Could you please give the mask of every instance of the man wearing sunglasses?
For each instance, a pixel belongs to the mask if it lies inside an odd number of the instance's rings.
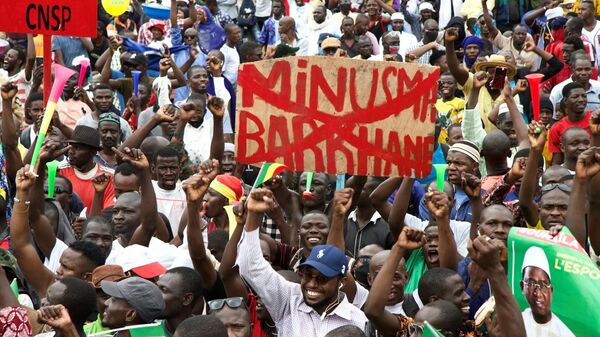
[[[212,300],[208,302],[208,306],[212,315],[216,317],[223,323],[227,330],[229,337],[251,337],[253,329],[249,310],[242,297],[231,297],[229,298]]]
[[[247,203],[248,214],[243,234],[238,249],[237,263],[241,275],[257,293],[270,313],[281,336],[321,336],[338,327],[345,325],[354,325],[364,330],[367,319],[364,313],[350,303],[345,294],[339,291],[346,279],[347,259],[342,251],[332,245],[322,245],[314,247],[309,257],[299,266],[303,276],[300,285],[286,281],[274,271],[264,259],[260,247],[259,230],[263,214],[274,209],[274,197],[271,191],[264,189],[256,189],[250,193]]]
[[[527,336],[553,336],[570,337],[574,335],[566,325],[562,322],[558,316],[554,315],[551,311],[553,288],[551,284],[551,275],[547,257],[542,248],[533,246],[527,250],[523,259],[521,289],[528,303],[529,307],[522,312],[522,314],[525,325]]]

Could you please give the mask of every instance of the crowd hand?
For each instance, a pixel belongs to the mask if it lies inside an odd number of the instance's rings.
[[[514,160],[513,164],[508,174],[507,182],[511,184],[513,184],[523,177],[525,172],[527,162],[527,158],[523,157]]]
[[[47,324],[57,330],[61,329],[74,328],[74,325],[66,308],[62,305],[52,305],[43,307],[37,310],[38,316],[38,321]]]
[[[448,218],[450,213],[450,202],[445,192],[441,191],[430,191],[425,194],[425,200],[427,208],[430,213],[430,217],[432,216],[436,218]]]
[[[348,57],[347,51],[341,48],[338,48],[333,56],[336,57],[344,58]]]
[[[489,274],[494,271],[495,268],[501,267],[501,256],[505,247],[501,241],[495,239],[491,239],[484,235],[482,235],[468,242],[467,249],[471,258],[478,266],[480,268]]]
[[[554,237],[560,233],[565,226],[561,225],[555,225],[551,227],[550,226],[549,232],[552,237]]]
[[[159,108],[155,114],[153,116],[154,120],[159,124],[163,123],[164,122],[169,123],[173,122],[176,118],[176,108],[173,106],[169,106],[173,108],[170,109],[166,106],[162,106],[164,107]]]
[[[86,220],[86,218],[82,217],[78,217],[73,221],[72,226],[75,236],[77,240],[80,240],[82,236],[83,226]]]
[[[510,83],[507,76],[506,78],[505,76],[504,86],[501,92],[502,97],[503,97],[505,102],[506,102],[513,99],[513,93],[511,88],[510,87]]]
[[[532,52],[536,46],[533,42],[534,41],[526,41],[523,46],[523,50],[526,52]]]
[[[172,61],[170,58],[166,58],[166,57],[160,60],[159,66],[159,70],[161,73],[162,74],[166,73],[171,67],[172,65]]]
[[[396,245],[400,248],[406,250],[414,250],[419,248],[423,246],[426,242],[426,236],[424,232],[416,229],[407,227],[405,226],[401,232],[397,240]]]
[[[46,163],[56,159],[62,156],[68,152],[71,147],[70,145],[66,147],[62,148],[60,143],[49,138],[45,139],[40,150],[39,157],[39,163]]]
[[[123,41],[122,37],[118,35],[114,35],[114,36],[109,37],[109,41],[110,41],[109,45],[112,50],[115,51],[122,46],[123,42]]]
[[[188,102],[180,106],[180,112],[179,116],[182,121],[189,122],[197,113],[197,109],[198,109],[195,103],[191,102]]]
[[[540,122],[536,121],[532,121],[528,126],[528,136],[531,147],[531,149],[540,152],[542,152],[544,148],[546,142],[546,138],[547,130]]]
[[[481,191],[481,180],[473,174],[462,172],[461,177],[461,187],[466,194],[470,198],[479,198]]]
[[[502,337],[504,336],[500,328],[500,323],[497,318],[492,318],[491,315],[485,319],[485,323],[488,334],[489,337]]]
[[[412,53],[407,53],[405,56],[406,60],[404,60],[408,63],[415,63],[417,61],[417,57]]]
[[[92,180],[93,187],[97,194],[98,193],[104,193],[110,181],[110,177],[105,173],[104,172],[97,174]]]
[[[79,100],[83,102],[87,102],[89,99],[89,97],[87,95],[86,90],[82,87],[77,87],[74,92],[74,94]]]
[[[248,212],[259,214],[271,211],[274,207],[274,197],[273,192],[269,190],[264,188],[258,188],[251,191],[251,192],[247,200],[247,204],[246,205]]]
[[[189,53],[191,58],[195,60],[197,57],[199,53],[198,49],[195,46],[191,45],[189,47]]]
[[[209,96],[208,98],[207,105],[213,116],[219,117],[223,117],[225,112],[224,101],[224,100],[216,96]]]
[[[528,87],[528,83],[526,79],[520,79],[517,81],[513,96],[527,91]],[[507,85],[509,84],[504,84]]]
[[[353,188],[345,188],[340,190],[335,191],[333,201],[334,206],[333,207],[334,214],[340,216],[345,216],[349,211],[352,204],[352,200],[354,192]]]
[[[169,48],[167,44],[163,43],[161,49],[161,53],[162,57],[160,58],[164,58],[171,59],[171,54]]]
[[[30,171],[30,165],[28,164],[18,170],[15,179],[16,189],[19,191],[24,191],[28,192],[35,182],[36,176],[33,172]]]
[[[285,216],[283,208],[281,207],[280,206],[276,199],[273,199],[274,203],[272,210],[268,212],[267,213],[272,220],[276,223],[284,223],[285,221]]]
[[[563,3],[563,0],[552,0],[554,1],[550,1],[546,6],[546,9],[551,9],[556,7]]]
[[[487,72],[483,71],[479,71],[474,74],[473,81],[473,88],[475,89],[479,89],[485,85],[488,81],[489,79],[489,75]]]
[[[199,172],[189,178],[183,183],[183,187],[186,193],[187,200],[189,201],[195,202],[201,199],[207,191],[211,183],[216,177],[219,171],[219,161],[215,159],[209,159],[201,164],[199,168]]]
[[[63,124],[60,118],[58,111],[55,110],[52,117],[52,125],[60,129],[60,128]]]
[[[5,101],[12,101],[12,99],[16,96],[18,89],[16,85],[12,82],[7,82],[0,88],[1,94],[2,99]]]
[[[128,163],[135,168],[139,170],[148,170],[150,165],[148,160],[141,150],[138,149],[125,147],[122,151],[115,147],[111,149],[116,153],[117,157],[124,161]]]
[[[43,76],[44,72],[43,69],[43,65],[38,65],[40,66],[36,66],[33,72],[33,78],[32,82],[41,84],[42,82],[43,84]]]
[[[264,58],[265,60],[273,58],[274,55],[276,51],[277,47],[276,45],[271,45],[273,46],[267,46],[265,49],[263,60]]]
[[[245,224],[247,216],[247,211],[246,206],[244,202],[239,202],[233,206],[233,212],[235,216],[236,220],[237,225],[241,225]]]
[[[590,118],[590,128],[591,134],[595,136],[600,134],[600,109],[596,109],[598,110],[593,111]]]
[[[575,175],[578,180],[587,181],[600,172],[600,147],[591,147],[583,152],[579,155],[576,164],[576,171]]]
[[[458,29],[454,27],[449,27],[451,28],[447,28],[444,33],[444,40],[446,43],[450,43],[455,41],[459,38],[459,34]]]

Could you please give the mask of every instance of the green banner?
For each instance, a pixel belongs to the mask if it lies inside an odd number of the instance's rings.
[[[129,331],[131,337],[164,337],[165,335],[164,331],[162,327],[162,321],[153,323],[138,325],[131,326],[105,331],[100,332],[88,335],[88,337],[110,337],[114,336],[116,332],[127,330]]]
[[[423,337],[444,337],[444,335],[442,334],[431,325],[427,322],[425,322],[423,332]]]
[[[565,228],[554,238],[546,231],[524,228],[512,228],[508,240],[508,275],[509,285],[520,306],[526,327],[528,337],[537,336],[600,336],[600,309],[597,305],[600,301],[600,271],[597,266],[588,256],[570,232]]]

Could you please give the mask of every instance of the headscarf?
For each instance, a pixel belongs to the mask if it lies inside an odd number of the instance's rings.
[[[228,200],[231,206],[235,201],[241,201],[243,194],[243,189],[241,181],[236,177],[229,175],[219,175],[211,182],[210,187]]]
[[[476,36],[469,36],[464,39],[463,42],[462,46],[465,51],[464,61],[468,68],[471,69],[473,65],[477,60],[477,58],[482,51],[484,47],[484,41],[480,38]],[[467,46],[469,45],[473,45],[473,44],[477,45],[479,49],[478,55],[473,58],[467,58],[466,51]]]

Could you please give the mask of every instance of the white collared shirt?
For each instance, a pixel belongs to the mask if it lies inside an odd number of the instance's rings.
[[[307,305],[304,301],[300,284],[293,283],[286,280],[273,269],[264,258],[260,249],[259,229],[250,232],[244,231],[238,247],[238,254],[236,263],[239,267],[240,275],[245,279],[261,298],[275,323],[280,336],[293,337],[322,337],[330,331],[338,327],[346,325],[355,325],[364,331],[367,319],[364,313],[349,302],[345,295],[339,305],[330,313],[324,316],[320,315],[311,307]]]
[[[209,120],[204,120],[201,126],[197,128],[190,125],[189,123],[185,125],[183,140],[185,145],[185,149],[189,156],[190,161],[195,164],[199,164],[210,158],[210,150],[213,134],[213,119]]]

